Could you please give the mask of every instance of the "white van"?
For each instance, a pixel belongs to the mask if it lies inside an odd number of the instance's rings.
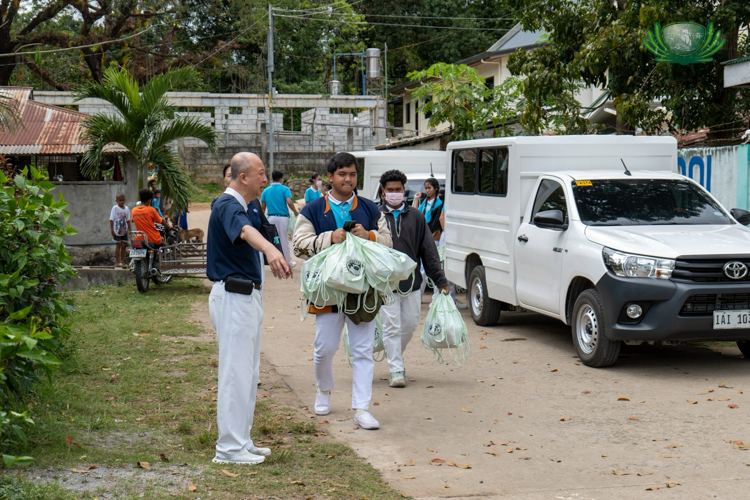
[[[696,182],[672,172],[677,162],[676,140],[670,137],[600,136],[559,136],[555,137],[516,137],[453,142],[448,145],[446,203],[446,274],[449,280],[466,288],[471,315],[478,325],[495,325],[502,310],[526,309],[554,317],[571,326],[573,341],[580,359],[589,366],[609,366],[616,361],[622,341],[691,340],[736,340],[743,353],[750,358],[750,230],[737,222],[750,223],[750,214],[742,209],[729,212]]]
[[[424,181],[431,176],[436,178],[443,189],[445,185],[445,168],[447,153],[443,151],[399,150],[372,150],[350,153],[359,159],[358,174],[358,191],[365,197],[375,201],[378,199],[380,177],[384,172],[394,169],[400,170],[407,176],[406,195],[407,204],[412,202],[415,192],[424,192]]]

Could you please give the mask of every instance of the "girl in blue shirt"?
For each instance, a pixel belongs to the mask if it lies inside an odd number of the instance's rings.
[[[321,196],[320,186],[322,185],[322,181],[319,174],[313,174],[309,181],[311,185],[305,192],[305,202],[309,203],[317,199]]]

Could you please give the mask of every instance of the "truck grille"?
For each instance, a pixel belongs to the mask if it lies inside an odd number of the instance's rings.
[[[742,279],[737,280],[728,278],[723,272],[723,268],[726,263],[734,261],[738,261],[743,263],[750,268],[750,256],[745,255],[743,256],[722,256],[710,258],[692,257],[677,257],[675,268],[672,274],[672,280],[682,282],[719,283],[725,283],[729,282],[738,283],[750,281],[750,273]]]
[[[750,293],[739,293],[735,294],[698,294],[689,296],[683,305],[680,312],[680,316],[703,316],[712,314],[714,310],[737,310],[750,309]]]

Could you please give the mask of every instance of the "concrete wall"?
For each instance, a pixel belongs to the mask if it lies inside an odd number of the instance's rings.
[[[735,208],[750,209],[750,146],[746,145],[735,146],[702,148],[687,148],[678,150],[678,164],[675,168],[675,172],[685,175],[693,179],[704,187],[728,209]]]
[[[71,213],[68,222],[80,233],[63,238],[66,244],[79,245],[88,245],[96,243],[108,243],[112,242],[109,224],[109,216],[111,209],[115,204],[115,196],[122,191],[126,197],[126,205],[132,209],[137,201],[138,183],[138,174],[137,169],[131,159],[126,159],[123,174],[125,181],[121,182],[105,181],[96,181],[66,182],[56,183],[56,188],[52,193],[59,192],[69,204],[67,210]],[[80,253],[80,249],[71,253]]]

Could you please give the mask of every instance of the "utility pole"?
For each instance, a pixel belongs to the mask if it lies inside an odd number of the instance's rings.
[[[269,156],[269,173],[272,173],[274,169],[274,134],[273,111],[273,85],[272,76],[274,69],[273,29],[273,7],[269,3],[268,10],[269,23],[268,36],[268,54],[267,58],[268,74],[268,93],[269,105],[268,110]]]

